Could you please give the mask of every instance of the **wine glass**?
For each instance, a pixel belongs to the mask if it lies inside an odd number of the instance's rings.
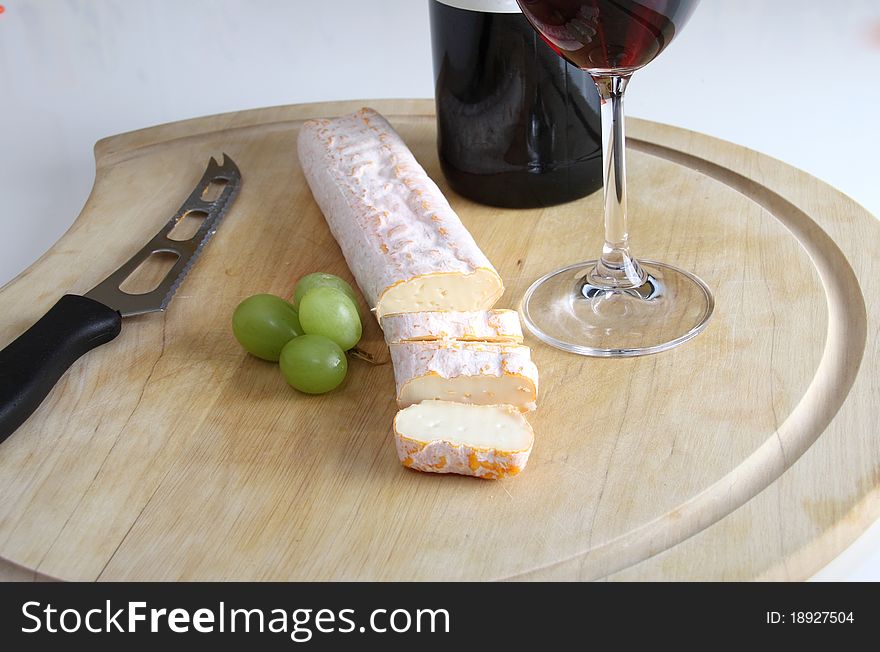
[[[532,284],[523,298],[522,313],[528,328],[543,341],[558,348],[583,355],[618,357],[642,355],[663,351],[691,339],[706,327],[715,304],[708,286],[695,275],[665,263],[637,259],[630,253],[626,197],[625,158],[624,91],[633,72],[651,62],[669,43],[686,22],[700,0],[517,0],[526,18],[555,52],[590,75],[600,94],[603,149],[605,240],[600,258],[552,271]]]

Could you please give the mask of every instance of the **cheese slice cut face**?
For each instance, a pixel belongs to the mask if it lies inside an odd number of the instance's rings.
[[[383,317],[381,323],[387,344],[407,341],[453,340],[520,343],[524,340],[518,313],[512,310],[499,309],[484,311],[439,311],[391,314]]]
[[[484,405],[509,404],[522,411],[534,410],[538,388],[538,372],[530,357],[530,349],[524,345],[475,342],[437,341],[417,341],[392,344],[390,348],[396,383],[398,406],[402,408],[427,400],[440,400]]]
[[[378,319],[392,313],[445,310],[472,311],[490,309],[504,292],[501,278],[442,194],[389,123],[375,111],[365,108],[353,114],[337,118],[307,121],[300,129],[297,148],[302,170],[331,231],[368,303]]]
[[[432,400],[411,406],[398,412],[394,422],[395,443],[400,461],[404,466],[425,472],[452,473],[494,479],[516,475],[526,466],[534,441],[533,429],[517,409],[508,405],[474,405]]]

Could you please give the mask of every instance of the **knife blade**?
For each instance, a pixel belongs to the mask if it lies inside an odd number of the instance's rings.
[[[165,310],[179,287],[219,225],[239,192],[242,180],[239,168],[225,153],[221,163],[211,158],[200,181],[178,210],[149,242],[109,276],[84,295],[66,294],[38,321],[0,352],[0,444],[8,437],[35,411],[67,369],[85,353],[116,338],[121,331],[122,318]],[[177,259],[154,290],[140,294],[125,293],[120,287],[145,260],[158,253],[175,255]],[[205,216],[195,233],[184,241],[169,237],[179,223],[193,213]],[[215,198],[205,197],[209,190],[219,185],[223,188]]]

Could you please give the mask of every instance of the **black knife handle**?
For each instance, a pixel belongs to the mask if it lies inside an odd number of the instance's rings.
[[[113,340],[121,331],[121,317],[120,313],[94,300],[79,295],[64,295],[42,318],[0,352],[0,442],[4,441],[34,412],[67,369],[81,356],[95,347]]]

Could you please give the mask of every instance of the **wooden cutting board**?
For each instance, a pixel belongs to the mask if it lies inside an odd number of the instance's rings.
[[[317,269],[351,277],[301,174],[295,151],[296,132],[304,118],[342,114],[368,104],[387,115],[440,186],[506,281],[501,306],[515,307],[531,281],[554,267],[592,257],[601,241],[601,197],[542,210],[502,210],[476,205],[448,191],[438,169],[432,102],[422,100],[326,103],[261,109],[160,126],[103,140],[96,145],[97,172],[94,188],[76,224],[47,254],[0,292],[0,344],[6,345],[67,291],[85,292],[126,259],[164,223],[199,179],[208,156],[230,153],[245,179],[237,202],[165,314],[125,320],[122,336],[76,363],[30,420],[0,447],[0,550],[7,576],[97,580],[258,579],[798,579],[808,577],[846,546],[880,513],[880,438],[877,433],[880,324],[880,223],[846,196],[802,172],[748,149],[683,130],[633,119],[629,124],[631,209],[637,254],[679,264],[709,282],[718,304],[708,331],[673,351],[636,359],[602,360],[561,353],[527,337],[543,378],[538,410],[530,417],[538,438],[528,469],[516,478],[495,482],[414,472],[398,465],[389,430],[394,411],[392,367],[354,361],[343,388],[323,397],[300,395],[286,386],[275,366],[245,355],[230,334],[230,316],[239,300],[256,292],[290,295],[297,277]],[[380,330],[370,322],[364,346],[382,352]],[[582,239],[567,236],[575,225],[586,233]]]

